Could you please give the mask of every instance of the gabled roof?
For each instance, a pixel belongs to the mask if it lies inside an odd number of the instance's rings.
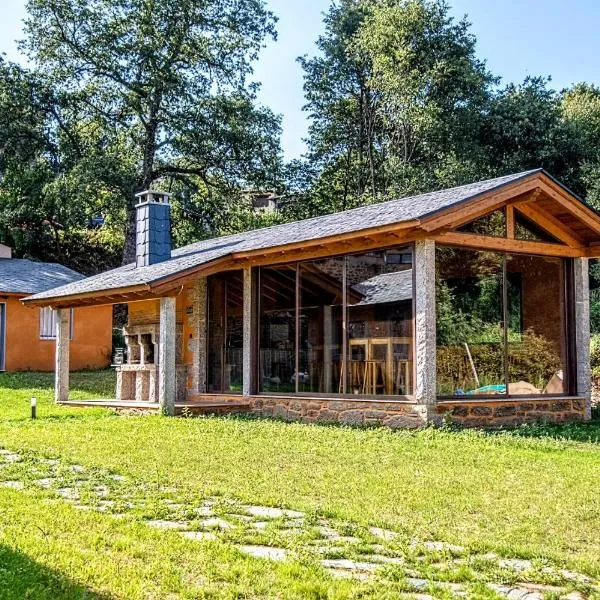
[[[434,219],[450,210],[466,205],[508,186],[513,187],[543,175],[550,181],[550,177],[540,169],[524,172],[443,190],[364,206],[349,210],[304,220],[201,241],[172,251],[171,259],[153,265],[136,268],[134,263],[37,294],[25,301],[41,304],[45,301],[87,296],[108,296],[112,293],[145,289],[152,290],[180,273],[205,271],[210,266],[227,258],[256,253],[267,252],[271,249],[284,250],[292,245],[315,244],[325,245],[334,239],[363,235],[370,231],[388,228],[419,226],[425,220]],[[589,211],[582,201],[567,190],[572,201]]]
[[[62,265],[56,263],[36,262],[26,259],[0,258],[0,293],[21,294],[33,294],[43,292],[61,286],[65,286],[84,279],[83,275]]]

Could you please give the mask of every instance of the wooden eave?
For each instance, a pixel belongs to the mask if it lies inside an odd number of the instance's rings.
[[[440,243],[487,250],[564,257],[600,257],[600,215],[544,172],[538,171],[430,214],[423,218],[382,226],[364,228],[358,231],[260,249],[236,252],[144,284],[40,300],[24,299],[25,304],[35,306],[71,307],[131,302],[176,295],[182,292],[184,286],[202,276],[206,276],[220,272],[258,266],[276,265],[393,247],[424,239],[432,239]],[[502,208],[507,208],[507,238],[501,238],[458,232],[457,228],[482,216]],[[514,239],[514,218],[519,211],[562,243],[551,243]]]

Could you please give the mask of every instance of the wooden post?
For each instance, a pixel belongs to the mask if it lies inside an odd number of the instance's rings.
[[[68,400],[69,392],[69,356],[70,334],[70,309],[56,309],[56,331],[55,354],[55,402],[63,402]]]
[[[172,297],[165,297],[160,299],[160,323],[159,346],[159,402],[161,411],[164,415],[173,416],[175,412],[176,386],[176,298]]]

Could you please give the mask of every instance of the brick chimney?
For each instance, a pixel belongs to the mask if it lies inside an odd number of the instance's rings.
[[[136,267],[147,266],[161,262],[171,257],[170,207],[169,200],[170,194],[154,190],[148,190],[135,195],[140,200],[136,206]]]

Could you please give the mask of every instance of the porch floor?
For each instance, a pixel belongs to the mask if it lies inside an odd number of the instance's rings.
[[[234,401],[184,401],[175,403],[175,414],[180,415],[186,412],[197,415],[200,414],[224,414],[234,412],[246,412],[249,408],[249,402],[241,400]],[[97,400],[70,400],[58,403],[64,406],[83,407],[99,407],[115,409],[119,411],[124,410],[128,410],[154,412],[159,412],[160,408],[159,404],[155,402],[137,401],[121,401],[114,399],[101,399]]]

